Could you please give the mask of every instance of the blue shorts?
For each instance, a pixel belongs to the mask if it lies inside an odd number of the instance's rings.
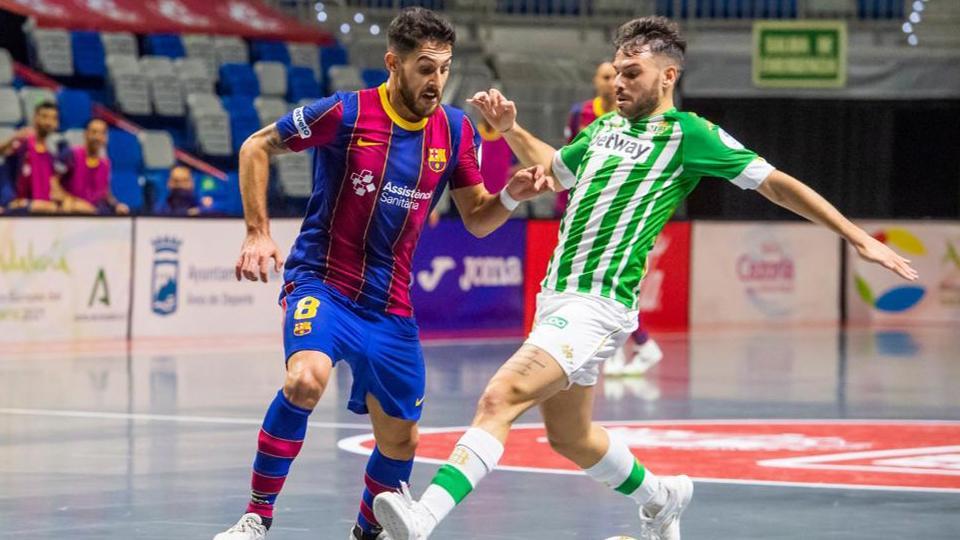
[[[353,377],[353,382],[348,409],[358,414],[367,414],[366,394],[373,395],[388,415],[395,418],[417,421],[421,416],[425,387],[425,366],[417,325],[414,319],[393,315],[359,305],[336,290],[312,276],[299,276],[296,281],[284,284],[279,303],[284,310],[284,346],[286,360],[299,351],[317,351],[328,355],[335,365],[342,360],[350,365]]]

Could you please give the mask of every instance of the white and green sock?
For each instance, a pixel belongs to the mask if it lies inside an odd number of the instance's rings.
[[[448,515],[475,487],[486,475],[494,469],[502,456],[504,449],[503,444],[489,433],[479,428],[470,428],[459,440],[447,463],[441,467],[423,495],[420,501],[436,519],[438,523]]]
[[[646,468],[634,457],[626,443],[608,432],[609,446],[607,453],[593,466],[585,470],[586,474],[595,480],[606,485],[612,489],[637,501],[641,506],[646,505],[661,506],[666,502],[659,478]]]

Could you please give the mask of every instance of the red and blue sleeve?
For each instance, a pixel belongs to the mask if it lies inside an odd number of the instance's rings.
[[[464,114],[461,126],[461,135],[457,163],[451,178],[451,188],[456,189],[483,184],[483,178],[481,174],[477,153],[481,143],[479,132],[468,117]]]
[[[343,116],[343,103],[338,93],[316,101],[309,105],[298,107],[278,120],[276,125],[282,141],[287,148],[295,152],[328,144],[336,138]]]

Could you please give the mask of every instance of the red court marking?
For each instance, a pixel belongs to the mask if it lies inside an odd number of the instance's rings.
[[[918,421],[861,421],[857,420],[815,421],[710,420],[706,421],[676,421],[603,423],[607,428],[625,439],[642,463],[660,475],[685,474],[703,480],[850,487],[960,491],[960,422]],[[570,475],[578,470],[574,465],[550,449],[542,425],[515,426],[511,434],[501,466],[508,469]],[[456,441],[463,433],[463,428],[425,429],[421,431],[418,461],[444,462]],[[369,454],[373,447],[372,434],[341,440],[341,449]]]

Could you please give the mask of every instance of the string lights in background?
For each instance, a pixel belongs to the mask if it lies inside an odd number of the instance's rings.
[[[902,27],[903,32],[907,35],[907,41],[910,46],[916,46],[920,43],[916,32],[918,27],[922,20],[922,14],[926,7],[928,0],[915,0],[912,5],[912,11],[907,18]]]
[[[314,4],[317,21],[321,23],[327,23],[331,18],[326,6],[323,2],[317,2]],[[353,16],[352,21],[358,28],[362,28],[367,19],[364,13],[360,12],[356,12]],[[349,22],[344,22],[339,27],[341,34],[345,35],[350,33],[353,27]],[[380,34],[381,30],[380,24],[372,23],[368,28],[370,34],[376,36]]]

